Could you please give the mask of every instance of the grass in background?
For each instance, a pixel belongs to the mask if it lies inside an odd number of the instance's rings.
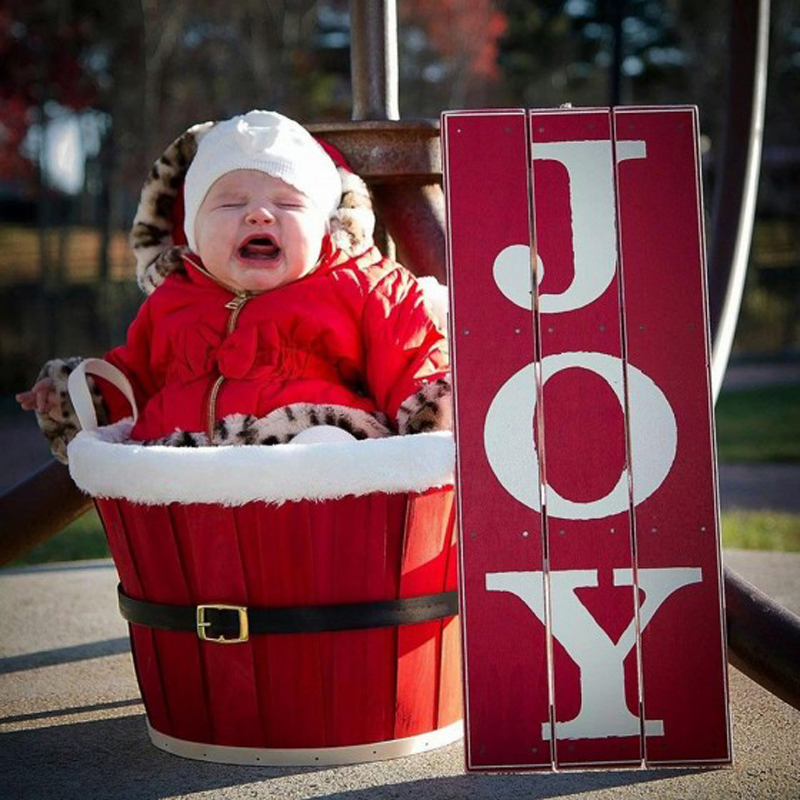
[[[716,406],[716,420],[719,460],[725,462],[800,462],[800,384],[732,391],[721,394]]]
[[[727,548],[749,549],[791,552],[800,552],[800,515],[768,511],[751,511],[738,510],[722,513],[722,534],[723,546]]]
[[[15,561],[10,566],[90,559],[105,558],[110,556],[102,526],[96,511],[92,510],[58,533],[26,553]]]

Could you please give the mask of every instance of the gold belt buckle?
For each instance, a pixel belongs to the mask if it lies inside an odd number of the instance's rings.
[[[249,629],[247,612],[247,608],[242,606],[215,604],[197,605],[197,620],[196,625],[198,638],[204,641],[227,644],[240,643],[248,641],[249,637]],[[238,637],[228,638],[222,635],[215,637],[211,637],[206,634],[206,628],[213,624],[205,619],[205,612],[209,610],[236,611],[238,615],[239,627]]]

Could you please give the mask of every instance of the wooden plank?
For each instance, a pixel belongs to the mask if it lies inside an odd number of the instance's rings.
[[[300,747],[327,746],[329,734],[327,723],[332,713],[326,699],[326,687],[329,683],[323,663],[324,644],[317,634],[272,634],[254,637],[254,647],[259,666],[258,672],[260,713],[267,747]],[[251,586],[258,586],[258,603],[265,607],[300,606],[318,603],[324,578],[316,573],[318,537],[326,537],[325,532],[316,530],[313,503],[287,503],[277,506],[254,503],[250,515],[246,562]]]
[[[193,604],[194,600],[177,533],[173,525],[169,506],[146,506],[123,501],[120,506],[131,549],[141,583],[144,598],[152,602],[180,605]],[[168,710],[169,729],[161,731],[175,737],[202,741],[211,732],[203,676],[203,666],[196,635],[191,632],[173,632],[154,629],[149,632],[154,646],[152,655],[156,661],[151,668],[159,673]],[[141,641],[136,637],[137,657],[142,654]]]
[[[176,506],[173,514],[180,537],[184,560],[193,582],[193,593],[197,603],[246,606],[251,605],[234,509],[218,505],[204,504]],[[253,642],[228,645],[211,642],[199,642],[204,668],[204,678],[213,732],[213,743],[230,746],[263,746],[265,738],[260,719]]]
[[[646,718],[646,757],[648,765],[730,762],[730,744],[715,453],[710,389],[702,209],[696,108],[674,107],[659,109],[619,109],[614,112],[615,144],[636,141],[646,147],[646,158],[618,162],[618,194],[628,373],[639,586],[645,598],[640,614],[642,630],[643,705]]]
[[[395,723],[395,738],[410,736],[436,729],[438,714],[442,624],[439,620],[417,624],[399,626],[397,630],[397,715]],[[445,576],[449,551],[448,522],[450,518],[452,497],[450,492],[435,489],[419,494],[409,495],[407,507],[399,581],[399,597],[414,597],[441,591]]]
[[[165,688],[159,665],[153,629],[144,626],[128,624],[134,666],[143,701],[150,724],[158,730],[167,733],[172,732]],[[103,523],[111,552],[124,590],[134,598],[144,598],[144,592],[138,573],[129,535],[124,521],[123,508],[127,502],[113,499],[97,499],[96,504]]]
[[[640,763],[642,755],[634,586],[615,582],[615,571],[633,569],[626,448],[625,404],[618,273],[613,150],[608,109],[537,111],[531,113],[533,187],[542,375],[543,446],[540,450],[540,472],[546,476],[544,497],[549,566],[547,577],[551,607],[556,765],[560,768],[582,765],[603,766]]]
[[[369,496],[344,498],[336,502],[336,513],[326,515],[331,525],[327,546],[316,549],[316,571],[319,576],[330,570],[322,602],[329,603],[366,602],[396,598],[405,508],[405,496],[374,494]],[[330,681],[326,686],[326,700],[331,710],[329,743],[336,745],[363,744],[392,738],[395,720],[396,652],[396,631],[391,628],[326,633],[319,638],[329,645]],[[324,513],[323,504],[315,504],[315,512]]]
[[[450,325],[455,402],[462,637],[465,659],[466,759],[468,770],[551,767],[550,741],[541,734],[550,717],[549,686],[545,626],[507,582],[527,573],[527,599],[543,607],[543,544],[535,464],[533,412],[537,390],[532,363],[535,351],[531,306],[521,307],[509,298],[516,293],[531,296],[529,209],[529,145],[525,111],[444,113],[442,120],[445,181],[447,194],[448,262],[451,308]],[[521,400],[522,410],[514,420],[505,416],[501,401],[510,394]]]
[[[439,695],[437,717],[437,727],[444,727],[463,718],[459,621],[457,617],[442,621],[441,642],[441,654],[439,674]],[[457,533],[455,521],[455,498],[453,498],[450,517],[446,529],[449,542],[447,566],[442,587],[443,591],[456,590],[458,585],[457,570],[458,551],[457,544]]]

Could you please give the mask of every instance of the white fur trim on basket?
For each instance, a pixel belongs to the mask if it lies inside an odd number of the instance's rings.
[[[346,442],[260,446],[180,448],[123,443],[132,429],[129,419],[94,431],[81,431],[70,444],[68,451],[70,472],[74,481],[83,491],[96,497],[121,498],[148,505],[206,503],[234,506],[256,501],[278,504],[307,499],[318,501],[379,492],[395,494],[453,485],[454,445],[452,433],[447,431]]]

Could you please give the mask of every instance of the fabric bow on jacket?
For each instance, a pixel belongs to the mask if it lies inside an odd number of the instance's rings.
[[[229,379],[255,379],[272,372],[279,363],[280,341],[277,328],[273,322],[268,321],[257,324],[242,325],[229,334],[221,334],[206,322],[199,322],[193,328],[182,331],[181,341],[177,345],[177,361],[180,366],[178,377],[188,380],[201,374],[219,374]]]

